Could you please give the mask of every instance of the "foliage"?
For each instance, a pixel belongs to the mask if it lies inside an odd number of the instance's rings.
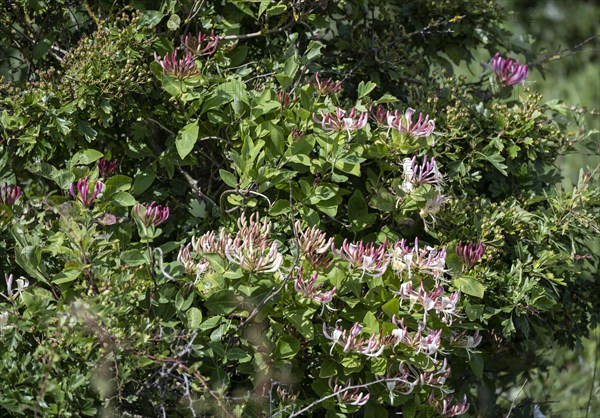
[[[35,32],[37,43],[18,49],[28,68],[7,59],[1,100],[0,179],[6,184],[0,207],[0,242],[8,257],[0,257],[0,268],[6,280],[0,304],[2,374],[0,410],[7,414],[65,416],[101,414],[103,410],[147,416],[243,415],[292,416],[308,414],[381,416],[398,411],[407,416],[499,415],[496,391],[513,385],[518,374],[544,364],[537,354],[556,342],[571,347],[598,321],[598,257],[587,246],[598,234],[598,190],[592,180],[599,170],[582,171],[578,186],[569,194],[557,189],[556,158],[588,136],[569,137],[564,125],[569,108],[545,102],[528,88],[506,86],[488,69],[476,83],[452,75],[450,61],[472,60],[471,50],[481,44],[493,54],[502,41],[496,5],[487,1],[338,2],[225,0],[214,2],[150,2],[123,7],[119,2],[60,2],[60,14],[46,2],[18,2],[2,10],[2,19],[17,31],[1,44],[7,51]]]

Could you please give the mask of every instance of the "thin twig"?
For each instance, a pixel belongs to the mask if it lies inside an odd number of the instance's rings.
[[[526,378],[523,384],[517,394],[513,400],[510,408],[505,418],[509,418],[510,414],[511,414],[517,400],[520,394],[528,380]]]

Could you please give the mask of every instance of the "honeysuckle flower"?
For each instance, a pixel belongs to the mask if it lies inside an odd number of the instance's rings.
[[[19,198],[21,194],[21,190],[19,186],[12,186],[5,183],[0,188],[0,203],[10,206],[14,204],[15,201]]]
[[[416,157],[411,158],[405,158],[402,163],[403,171],[403,177],[402,190],[408,193],[414,190],[417,186],[427,184],[434,186],[438,191],[444,185],[444,177],[440,172],[434,157],[429,160],[425,155],[421,164],[419,164]]]
[[[338,345],[342,346],[344,352],[356,352],[369,357],[377,357],[383,353],[385,346],[381,342],[381,333],[378,338],[374,335],[367,339],[365,338],[357,338],[364,328],[357,321],[350,330],[346,330],[340,327],[338,323],[342,320],[338,320],[331,334],[327,333],[327,327],[325,323],[323,323],[323,333],[326,338],[332,341],[330,353],[331,355],[335,346]]]
[[[503,58],[498,51],[491,60],[490,65],[498,80],[505,85],[510,86],[521,83],[528,77],[528,66],[525,64],[520,64],[516,61],[510,58]]]
[[[415,238],[414,247],[409,247],[404,239],[395,243],[390,252],[391,265],[398,275],[406,271],[408,272],[408,277],[411,278],[413,273],[418,272],[430,275],[437,279],[442,278],[446,270],[445,265],[446,252],[445,248],[439,250],[429,246],[419,249],[418,238]]]
[[[408,300],[410,304],[409,308],[411,311],[416,303],[423,306],[424,312],[423,323],[426,323],[426,318],[429,311],[434,310],[441,315],[444,322],[450,324],[451,316],[456,314],[456,306],[459,299],[459,294],[457,291],[448,296],[444,296],[444,290],[440,285],[429,292],[425,291],[424,283],[422,280],[417,293],[414,289],[410,280],[401,285],[398,294],[402,300]]]
[[[325,304],[331,302],[336,291],[336,287],[333,287],[330,291],[326,292],[319,290],[323,287],[323,283],[317,285],[316,282],[318,278],[318,272],[315,272],[310,279],[306,280],[303,276],[302,268],[300,268],[294,283],[294,289],[305,297],[312,299],[320,303]]]
[[[201,255],[210,254],[217,254],[223,258],[226,258],[226,248],[229,243],[232,243],[232,239],[226,232],[224,228],[221,228],[218,238],[212,230],[204,234],[199,238],[192,237],[191,242],[192,245],[197,254]]]
[[[318,94],[337,94],[341,91],[342,81],[333,81],[332,78],[322,81],[319,78],[319,72],[315,72],[314,81],[309,79],[308,84],[313,87]]]
[[[464,395],[463,399],[459,402],[452,405],[453,400],[454,398],[452,394],[446,397],[440,402],[435,396],[435,390],[432,390],[428,399],[428,404],[435,408],[441,418],[449,418],[463,414],[468,411],[469,405],[466,395]]]
[[[293,98],[290,94],[284,91],[281,91],[276,94],[277,99],[280,104],[282,109],[289,107],[291,104],[296,102],[300,99],[297,97]]]
[[[482,337],[477,329],[473,335],[469,334],[468,331],[464,331],[458,334],[454,333],[452,337],[451,344],[452,346],[465,349],[470,360],[470,353],[474,351],[473,349],[477,347],[482,342]]]
[[[237,264],[244,270],[251,272],[258,272],[269,273],[278,271],[283,261],[283,257],[278,250],[278,246],[276,242],[269,242],[268,238],[272,224],[265,218],[261,223],[259,214],[251,216],[249,222],[243,214],[237,222],[239,230],[233,240],[227,243],[225,251],[225,255],[229,261]]]
[[[196,273],[197,268],[196,263],[191,253],[191,244],[181,246],[177,257],[177,261],[181,263],[185,270],[186,274],[192,274]]]
[[[178,51],[176,50],[171,53],[166,53],[164,58],[161,60],[156,53],[154,54],[155,60],[162,68],[164,73],[179,79],[187,78],[196,76],[200,74],[199,70],[197,69],[195,59],[193,54],[190,50],[186,50],[182,58],[178,58]]]
[[[118,168],[119,161],[115,159],[110,161],[103,158],[97,161],[97,166],[99,171],[100,177],[105,178],[105,179],[113,175],[117,172]]]
[[[100,181],[96,181],[92,189],[90,189],[89,182],[89,176],[86,177],[77,181],[77,183],[72,183],[69,190],[72,197],[80,202],[85,206],[90,206],[104,188],[104,184]]]
[[[467,268],[472,268],[485,253],[485,246],[480,242],[476,244],[472,242],[463,245],[462,241],[459,241],[456,247],[456,253],[463,262]]]
[[[381,104],[375,107],[371,104],[369,108],[369,114],[371,119],[374,120],[378,127],[385,127],[387,122],[388,112],[385,106]]]
[[[149,204],[136,204],[133,209],[134,213],[144,226],[149,227],[151,226],[156,227],[165,222],[168,218],[170,214],[170,209],[166,206],[161,206],[154,201]]]
[[[29,285],[29,281],[26,278],[22,277],[16,280],[17,288],[13,290],[13,274],[5,274],[5,279],[7,291],[7,295],[0,293],[4,298],[11,300],[15,297],[19,296]]]
[[[366,404],[370,398],[370,394],[366,394],[362,393],[358,387],[353,388],[349,389],[353,385],[350,379],[345,386],[340,385],[337,378],[333,382],[333,377],[329,379],[329,387],[332,389],[333,393],[337,393],[337,398],[340,403],[352,405],[357,406],[361,406]]]
[[[417,121],[413,121],[413,116],[416,112],[415,109],[408,108],[402,116],[398,111],[392,112],[388,112],[387,117],[387,124],[388,128],[396,129],[400,134],[410,136],[414,138],[418,138],[427,137],[431,135],[435,129],[435,125],[434,121],[429,119],[429,115],[423,115],[420,111]]]
[[[300,221],[295,222],[295,231],[297,232],[299,249],[300,253],[308,260],[313,267],[327,268],[332,259],[331,252],[331,248],[333,244],[333,238],[327,238],[327,235],[315,226],[302,230]]]
[[[8,323],[9,318],[9,314],[7,311],[0,313],[0,339],[4,339],[4,333],[5,329],[9,328]]]
[[[441,336],[442,330],[440,329],[436,331],[430,329],[429,333],[425,336],[421,336],[418,346],[416,354],[423,353],[429,356],[435,356],[440,348],[441,342]]]
[[[368,118],[368,114],[364,112],[359,115],[354,107],[349,114],[344,110],[338,107],[334,113],[320,111],[321,117],[320,121],[316,114],[313,114],[313,120],[320,125],[323,130],[328,131],[342,132],[346,131],[350,140],[351,136],[350,132],[364,128],[366,126]]]
[[[181,42],[185,49],[191,53],[196,56],[206,56],[211,55],[215,53],[219,42],[221,37],[215,35],[213,30],[210,35],[204,34],[200,32],[195,36],[189,34],[181,38]]]
[[[359,270],[372,277],[378,277],[384,274],[389,264],[389,259],[386,252],[386,245],[385,243],[376,247],[374,243],[364,244],[361,240],[357,243],[349,243],[347,239],[343,242],[341,249],[337,250],[333,244],[331,248],[334,255],[349,262],[350,266],[355,269]]]

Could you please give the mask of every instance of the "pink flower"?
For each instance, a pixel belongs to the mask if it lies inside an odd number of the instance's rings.
[[[319,120],[315,113],[313,115],[313,119],[316,123],[320,124],[323,130],[328,131],[342,132],[345,131],[348,133],[349,139],[351,138],[350,131],[358,130],[363,128],[366,126],[368,117],[367,113],[362,113],[359,115],[354,107],[349,114],[344,110],[340,108],[336,108],[335,115],[329,112],[327,113],[320,111],[322,120]]]
[[[418,272],[430,275],[437,279],[441,278],[446,270],[445,269],[446,250],[443,248],[439,250],[429,246],[420,249],[419,246],[418,238],[415,238],[414,247],[409,247],[404,239],[395,243],[392,248],[391,253],[391,263],[392,267],[397,273],[401,273],[406,270],[408,271],[408,277],[411,278],[414,272]]]
[[[375,107],[371,104],[369,108],[369,112],[370,118],[374,120],[378,126],[382,127],[387,126],[386,124],[388,115],[388,111],[384,105],[379,105]]]
[[[155,52],[154,56],[157,63],[158,62],[162,68],[164,73],[175,77],[179,79],[187,78],[199,75],[200,73],[197,68],[193,54],[190,50],[186,50],[185,54],[182,58],[178,58],[178,52],[174,50],[171,54],[167,53],[162,61]]]
[[[13,205],[15,201],[19,198],[21,194],[21,190],[19,186],[11,186],[6,183],[5,182],[1,188],[0,186],[0,203],[4,204],[8,206]]]
[[[221,228],[218,238],[213,230],[204,234],[199,238],[192,237],[191,244],[198,255],[212,254],[217,254],[226,259],[226,249],[228,244],[232,243],[232,239],[226,232],[224,228]]]
[[[338,384],[338,380],[336,379],[334,384],[332,386],[333,378],[329,378],[329,386],[333,391],[333,393],[337,393],[337,397],[339,402],[343,404],[347,404],[357,406],[361,406],[366,404],[370,398],[370,394],[365,394],[361,392],[358,387],[352,388],[352,384],[351,380],[344,386]]]
[[[302,269],[300,267],[297,277],[294,282],[294,287],[296,291],[302,294],[305,298],[309,298],[323,304],[331,302],[336,291],[336,287],[326,293],[320,290],[323,286],[323,283],[316,285],[316,283],[318,276],[318,272],[315,272],[311,278],[307,280],[303,278]]]
[[[136,204],[133,209],[134,212],[143,225],[147,227],[151,226],[156,227],[165,222],[168,218],[170,214],[170,209],[166,206],[157,205],[154,201],[149,204]]]
[[[181,42],[185,49],[190,52],[196,56],[206,56],[214,54],[216,52],[217,46],[220,40],[219,36],[215,36],[212,30],[210,35],[206,35],[200,32],[195,37],[189,34],[181,38]]]
[[[497,78],[505,85],[510,86],[521,83],[528,77],[528,66],[525,64],[520,64],[516,61],[510,58],[503,58],[498,51],[490,62],[491,67]]]
[[[485,246],[480,242],[475,245],[473,242],[463,245],[460,240],[456,247],[456,253],[466,266],[469,268],[473,267],[477,262],[482,257],[485,252]]]
[[[345,239],[339,251],[335,249],[335,247],[332,243],[332,251],[334,255],[349,262],[350,266],[355,269],[362,270],[363,274],[366,274],[372,277],[377,277],[383,275],[387,269],[389,262],[386,251],[386,243],[376,247],[374,243],[364,244],[361,240],[357,243],[350,243]]]
[[[90,190],[89,183],[88,185],[89,176],[84,177],[86,178],[79,179],[77,183],[72,183],[69,190],[73,198],[81,202],[85,206],[90,206],[99,194],[103,189],[104,185],[101,181],[97,181],[94,185],[93,190]]]
[[[444,177],[440,172],[434,157],[433,157],[428,161],[427,156],[424,156],[421,165],[417,160],[416,156],[411,159],[406,157],[403,161],[403,177],[402,190],[406,192],[410,192],[420,185],[427,184],[434,186],[436,189],[440,189],[444,183]]]
[[[368,338],[359,338],[363,328],[357,321],[350,330],[343,329],[337,324],[342,320],[338,320],[331,334],[327,333],[327,326],[323,322],[323,333],[326,338],[332,341],[332,344],[330,354],[332,353],[335,346],[339,345],[343,347],[343,352],[356,352],[369,357],[378,357],[383,353],[385,346],[382,342],[381,333],[378,338],[374,335]]]
[[[105,179],[111,176],[117,172],[119,163],[118,160],[107,160],[102,158],[97,162],[97,166],[99,170],[100,177],[105,178]]]
[[[321,231],[315,226],[301,231],[301,221],[297,221],[295,224],[295,230],[298,235],[298,243],[300,252],[310,263],[314,267],[327,268],[331,262],[332,258],[330,250],[333,243],[333,238],[327,238],[326,234]]]
[[[435,128],[435,124],[433,120],[430,120],[428,115],[424,115],[420,112],[417,121],[413,122],[413,116],[416,111],[409,107],[402,116],[397,110],[394,113],[388,112],[387,119],[387,125],[389,128],[393,128],[397,130],[402,134],[411,136],[415,138],[427,137],[431,135]]]
[[[314,81],[308,81],[308,84],[315,89],[316,92],[320,94],[329,94],[327,93],[337,94],[341,91],[342,81],[333,81],[332,78],[322,81],[319,78],[319,72],[315,72]]]

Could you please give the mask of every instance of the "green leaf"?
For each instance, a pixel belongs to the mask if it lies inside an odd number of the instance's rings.
[[[361,81],[358,86],[358,99],[362,98],[370,93],[376,86],[376,84],[370,81],[369,80],[366,84],[362,81]]]
[[[333,360],[326,358],[321,365],[319,375],[320,378],[328,378],[337,375],[337,363]]]
[[[167,28],[173,31],[174,31],[178,29],[181,23],[181,18],[176,14],[172,14],[169,19],[167,23]]]
[[[183,159],[191,152],[198,138],[199,130],[198,121],[193,121],[195,122],[190,123],[184,127],[180,130],[176,139],[176,146],[179,156]]]
[[[480,354],[476,353],[470,353],[469,365],[474,374],[478,379],[482,379],[483,375],[484,365],[483,358]]]
[[[133,186],[133,192],[135,195],[139,195],[148,189],[152,184],[156,178],[156,174],[154,170],[150,169],[145,170],[140,172],[136,174],[134,179]]]
[[[146,10],[142,15],[140,22],[140,26],[145,26],[149,28],[152,28],[158,25],[162,19],[166,15],[160,11],[156,10]]]
[[[482,156],[496,168],[499,172],[505,176],[509,175],[508,174],[506,170],[508,168],[504,163],[505,159],[499,154],[496,154],[488,155],[478,152],[477,153]]]
[[[484,298],[483,297],[485,289],[481,283],[475,279],[467,276],[462,276],[464,277],[459,277],[454,280],[454,286],[458,288],[462,292],[466,294],[480,298]]]
[[[203,319],[202,312],[201,310],[195,307],[191,307],[186,313],[187,323],[188,328],[195,330],[200,328]]]
[[[227,315],[233,312],[240,304],[234,291],[229,289],[222,289],[214,293],[207,299],[205,303],[205,307],[212,312],[216,314],[220,314]]]
[[[128,250],[121,253],[120,260],[125,264],[130,267],[142,265],[147,263],[146,256],[141,250],[137,250]]]
[[[391,318],[394,315],[398,316],[400,307],[399,300],[396,298],[392,298],[394,299],[391,299],[382,306],[382,311]]]
[[[72,167],[79,165],[87,165],[96,161],[103,157],[102,153],[94,149],[87,149],[78,152],[73,156],[69,162],[69,166]]]
[[[80,276],[81,272],[81,270],[77,269],[73,269],[69,270],[65,270],[55,275],[53,279],[52,280],[53,283],[58,284],[62,284],[71,282],[75,280]]]
[[[97,135],[97,131],[93,129],[91,125],[86,121],[79,120],[79,133],[84,136],[87,141],[90,142],[95,139]]]
[[[134,197],[130,194],[129,193],[120,191],[111,196],[111,201],[116,204],[123,207],[128,207],[132,206],[136,204],[136,201]]]
[[[236,176],[228,171],[223,169],[219,169],[219,174],[221,178],[229,187],[236,188],[238,187],[238,182]]]
[[[300,343],[298,340],[291,336],[286,335],[279,338],[276,344],[275,353],[275,359],[290,359],[294,357],[299,352],[300,348]]]
[[[285,318],[289,320],[294,326],[302,335],[306,340],[310,340],[314,339],[314,329],[312,321],[312,317],[315,312],[315,309],[303,307],[299,308],[285,311],[284,314]]]

